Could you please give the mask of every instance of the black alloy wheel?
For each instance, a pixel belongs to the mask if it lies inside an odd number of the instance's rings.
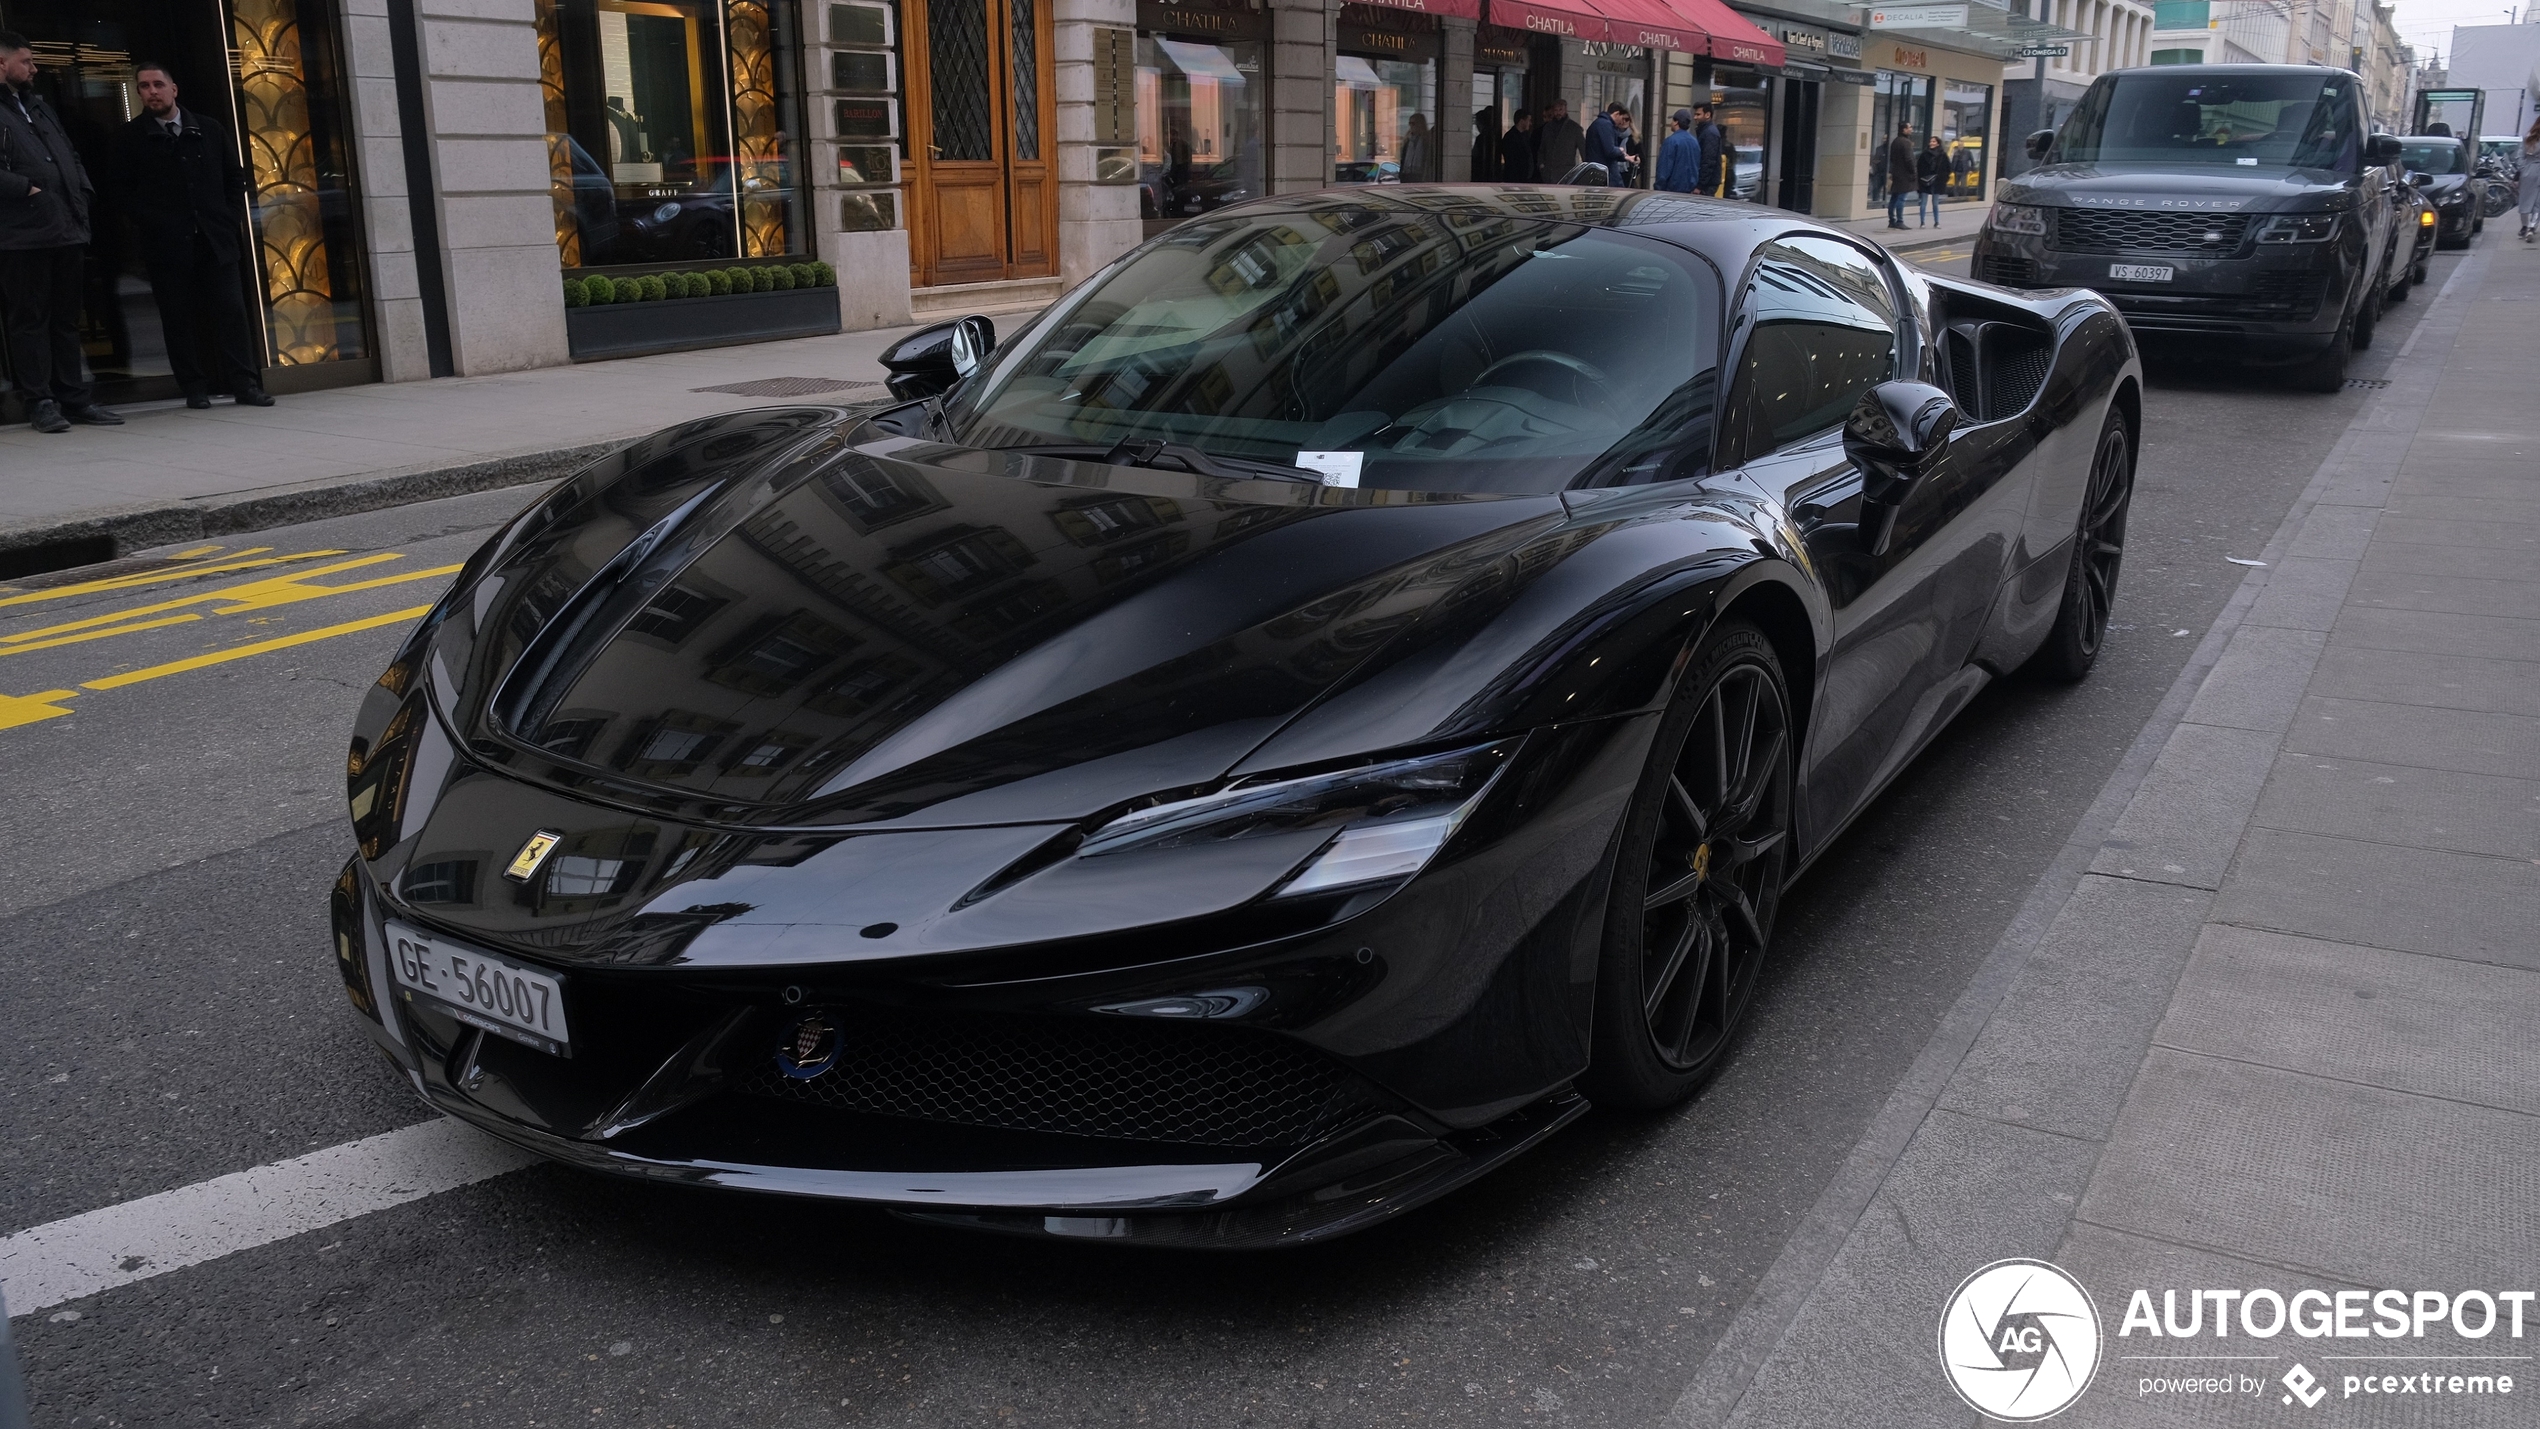
[[[2087,676],[2103,648],[2121,569],[2134,470],[2130,430],[2121,416],[2112,411],[2103,426],[2078,520],[2072,560],[2061,607],[2046,640],[2028,667],[2051,679],[2072,683]]]
[[[1599,1104],[1652,1110],[1679,1103],[1715,1074],[1754,996],[1791,857],[1792,786],[1798,738],[1778,657],[1769,640],[1751,624],[1731,619],[1713,630],[1698,649],[1658,732],[1618,848],[1596,1002],[1596,1045],[1586,1088]]]

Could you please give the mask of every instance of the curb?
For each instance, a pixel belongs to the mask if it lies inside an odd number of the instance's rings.
[[[456,464],[373,473],[180,500],[92,510],[57,519],[0,528],[0,559],[20,553],[31,574],[68,565],[83,565],[148,548],[383,509],[439,498],[558,479],[624,445],[614,440],[563,448],[518,452]],[[65,559],[53,564],[40,560],[46,547],[65,547]]]

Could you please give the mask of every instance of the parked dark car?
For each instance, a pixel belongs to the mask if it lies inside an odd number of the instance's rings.
[[[703,161],[701,178],[681,187],[664,186],[653,194],[620,200],[621,242],[615,262],[673,262],[682,260],[732,258],[739,250],[735,218],[734,163],[718,158]]]
[[[1143,165],[1139,184],[1143,219],[1181,218],[1208,212],[1257,196],[1245,179],[1236,160],[1213,163],[1193,163],[1176,176],[1172,167],[1156,164]]]
[[[2024,297],[1911,269],[1855,237],[1761,206],[1642,192],[1412,185],[1264,199],[1189,220],[1114,263],[1001,345],[980,317],[893,350],[922,397],[878,412],[806,405],[718,415],[646,437],[559,485],[474,555],[364,698],[348,758],[354,856],[332,894],[339,972],[371,1035],[433,1106],[566,1163],[651,1180],[863,1201],[966,1227],[1190,1246],[1295,1244],[1376,1223],[1505,1162],[1598,1102],[1648,1110],[1688,1097],[1730,1057],[1790,882],[1989,683],[2018,669],[2078,680],[2100,652],[2122,559],[2142,405],[2139,362],[2117,312],[2087,293]]]
[[[2256,360],[2298,363],[2297,381],[2320,391],[2341,387],[2350,351],[2368,346],[2394,265],[2406,261],[2393,192],[2401,141],[2374,131],[2362,83],[2353,73],[2316,66],[2193,66],[2116,71],[2096,79],[2060,129],[2031,135],[2028,149],[2042,165],[2005,182],[1975,246],[1973,272],[1987,280],[2019,288],[2088,287],[2106,296],[2146,341],[2228,342]]]
[[[2402,139],[2400,164],[2410,175],[2410,183],[2422,190],[2437,216],[2437,241],[2442,248],[2466,248],[2483,229],[2484,217],[2473,182],[2474,156],[2468,144],[2458,138],[2417,135]]]

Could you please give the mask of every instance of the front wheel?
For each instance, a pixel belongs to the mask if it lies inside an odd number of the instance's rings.
[[[2346,371],[2353,351],[2356,346],[2354,325],[2351,320],[2339,327],[2327,348],[2307,362],[2294,369],[2293,378],[2295,385],[2314,392],[2337,392],[2343,389]]]
[[[1758,985],[1791,852],[1792,786],[1797,740],[1784,676],[1773,645],[1751,624],[1731,619],[1714,628],[1699,646],[1661,723],[1617,848],[1595,1001],[1593,1054],[1584,1087],[1599,1104],[1648,1110],[1674,1105],[1698,1090],[1720,1067]]]
[[[2061,606],[2044,645],[2031,660],[2028,669],[2049,679],[2070,683],[2086,678],[2103,647],[2121,568],[2134,469],[2131,434],[2122,418],[2112,411],[2102,429],[2078,519],[2073,553]]]

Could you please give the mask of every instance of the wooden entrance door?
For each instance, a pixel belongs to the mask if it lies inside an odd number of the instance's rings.
[[[910,226],[913,285],[929,286],[1043,276],[1056,272],[1056,213],[1055,111],[1049,0],[930,0],[903,6],[907,53],[923,62],[908,65],[910,122]]]

